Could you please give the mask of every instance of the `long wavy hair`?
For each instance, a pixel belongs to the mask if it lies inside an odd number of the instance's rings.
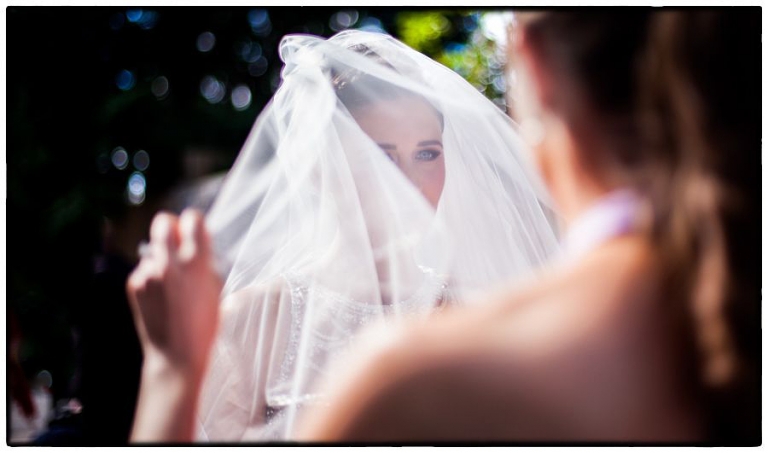
[[[685,358],[678,371],[691,383],[691,394],[704,413],[709,441],[753,444],[760,441],[760,195],[760,157],[761,29],[759,9],[734,9],[699,12],[654,12],[649,8],[620,13],[540,13],[521,21],[528,44],[555,83],[544,104],[564,120],[585,151],[578,158],[586,169],[607,183],[633,187],[650,201],[653,213],[645,232],[659,252],[666,317],[679,334],[677,347]]]
[[[760,322],[761,283],[760,278],[761,210],[760,205],[761,113],[761,26],[758,9],[741,9],[687,12],[676,11],[657,14],[652,27],[648,49],[645,124],[648,136],[652,138],[656,155],[664,156],[673,172],[666,191],[657,193],[658,219],[654,234],[665,256],[668,292],[686,303],[679,309],[689,323],[690,338],[695,348],[695,369],[698,373],[697,388],[709,422],[708,431],[714,441],[760,443],[760,365],[761,361]]]

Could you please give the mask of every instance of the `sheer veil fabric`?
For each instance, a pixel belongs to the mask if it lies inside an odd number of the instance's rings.
[[[330,380],[328,363],[344,356],[362,328],[374,322],[388,322],[405,317],[424,317],[438,309],[463,303],[475,292],[528,275],[558,250],[552,202],[524,159],[523,145],[508,117],[460,76],[387,35],[348,30],[327,39],[305,35],[288,35],[279,44],[284,65],[281,85],[257,121],[207,218],[225,284],[222,296],[222,321],[201,396],[197,435],[200,440],[223,441],[289,439],[300,411],[325,400],[317,385],[320,380]]]

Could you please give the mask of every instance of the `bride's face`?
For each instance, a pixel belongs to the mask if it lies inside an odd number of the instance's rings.
[[[421,192],[433,207],[437,206],[444,185],[445,175],[444,153],[442,138],[442,126],[440,120],[432,106],[418,98],[403,97],[391,100],[378,102],[367,106],[354,114],[356,120],[365,133],[375,141],[387,155]]]

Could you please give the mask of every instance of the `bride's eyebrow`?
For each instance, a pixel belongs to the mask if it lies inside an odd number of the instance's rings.
[[[396,150],[397,147],[395,145],[386,143],[377,143],[377,145],[381,148],[385,150]]]
[[[442,147],[442,142],[438,140],[428,140],[424,141],[418,142],[417,146],[421,146],[438,145]]]

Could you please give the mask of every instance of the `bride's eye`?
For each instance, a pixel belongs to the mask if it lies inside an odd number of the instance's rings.
[[[428,150],[420,150],[415,154],[414,159],[421,161],[432,161],[436,159],[440,156],[441,152],[437,150],[426,149]]]

